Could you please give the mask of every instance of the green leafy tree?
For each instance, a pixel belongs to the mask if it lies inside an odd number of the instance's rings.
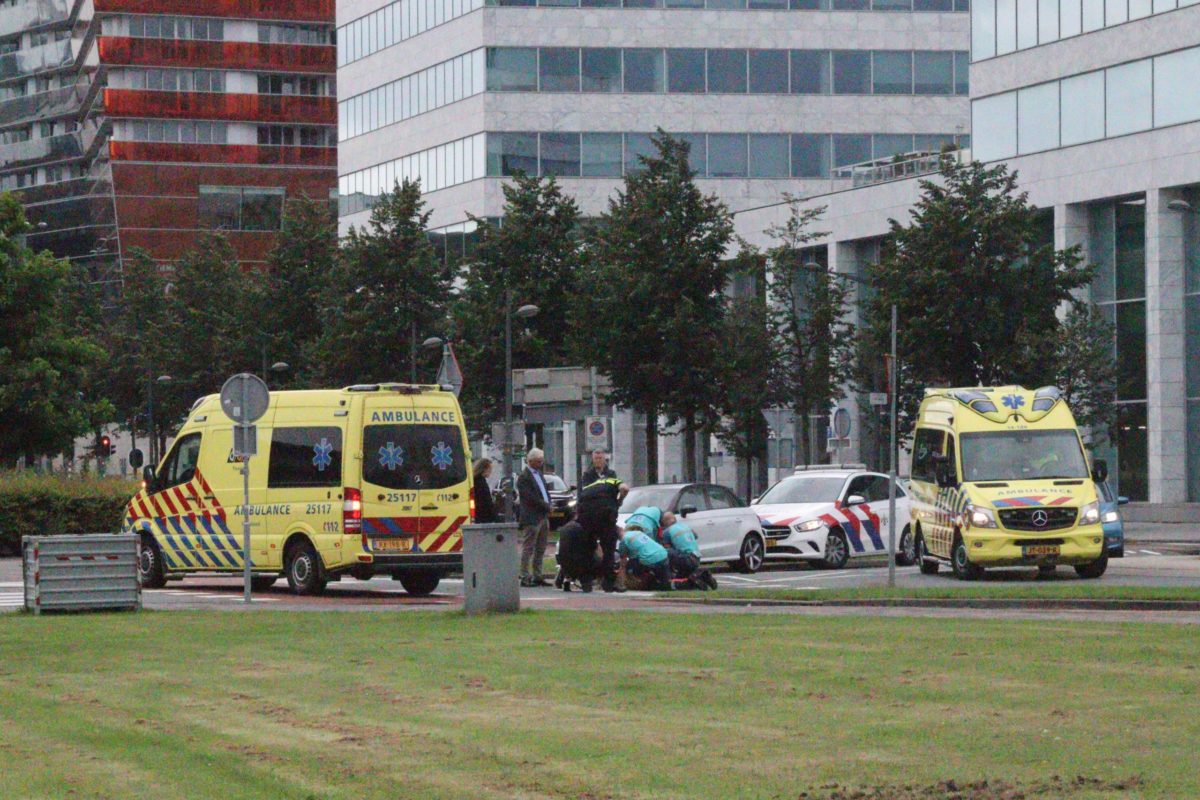
[[[696,478],[695,445],[698,431],[714,425],[721,396],[713,354],[718,347],[724,324],[724,290],[730,277],[725,252],[733,237],[733,221],[726,207],[713,196],[705,196],[694,183],[695,173],[688,164],[688,145],[659,131],[653,139],[657,155],[641,159],[641,168],[626,175],[623,188],[612,200],[588,239],[588,287],[573,326],[581,335],[581,348],[613,384],[612,400],[646,415],[647,464],[650,482],[657,479],[657,420],[659,413],[683,424],[686,478]]]
[[[811,435],[813,417],[824,417],[843,391],[850,374],[854,327],[847,319],[849,292],[844,280],[825,268],[810,264],[804,248],[827,234],[811,231],[810,226],[824,212],[824,208],[802,209],[794,198],[788,197],[790,212],[785,222],[766,231],[777,243],[767,251],[771,278],[769,291],[771,325],[779,354],[777,370],[769,388],[776,404],[792,409],[799,441],[796,456],[807,465],[812,448]]]
[[[311,386],[319,372],[316,349],[325,321],[323,305],[339,258],[336,220],[328,201],[302,197],[286,203],[281,233],[269,255],[266,273],[261,278],[264,301],[253,322],[260,328],[269,352],[269,363],[286,362],[290,368],[286,373],[271,376],[270,384],[282,388]]]
[[[1093,270],[1084,264],[1077,249],[1058,250],[1044,242],[1037,209],[1030,204],[1005,165],[962,164],[943,156],[938,180],[921,180],[921,195],[907,224],[894,220],[879,263],[868,270],[876,290],[866,302],[857,373],[861,377],[882,361],[890,346],[890,306],[898,307],[898,400],[902,431],[910,427],[926,385],[958,386],[1050,383],[1054,379],[1058,307],[1089,282]]]
[[[514,309],[525,304],[537,305],[539,314],[514,326],[513,365],[528,367],[551,367],[568,365],[568,314],[577,294],[580,265],[579,210],[574,200],[564,194],[555,179],[517,175],[503,187],[505,203],[501,225],[477,219],[479,244],[476,255],[463,271],[461,290],[452,307],[457,353],[465,379],[461,400],[466,414],[480,430],[503,417],[505,382],[504,320],[506,293],[510,292]]]
[[[29,229],[20,204],[11,194],[0,194],[0,416],[4,418],[6,435],[0,438],[0,463],[13,464],[18,456],[33,457],[70,449],[74,438],[87,432],[112,413],[111,405],[93,393],[95,372],[103,366],[105,353],[93,339],[75,329],[77,320],[70,316],[79,310],[69,265],[46,252],[35,253],[26,246],[23,236]]]
[[[365,229],[352,228],[343,245],[323,310],[324,328],[314,350],[313,365],[320,365],[320,378],[326,382],[340,385],[379,381],[408,381],[418,356],[420,342],[444,322],[452,279],[438,259],[426,235],[429,213],[424,211],[419,182],[405,181],[379,197]]]
[[[1091,429],[1093,445],[1110,436],[1110,431],[1116,422],[1117,368],[1113,353],[1114,326],[1105,319],[1101,311],[1094,305],[1079,303],[1072,306],[1062,321],[1054,341],[1055,383],[1062,391],[1078,424]]]

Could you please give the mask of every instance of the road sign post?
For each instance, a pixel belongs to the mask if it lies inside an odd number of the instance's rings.
[[[243,491],[242,515],[243,519],[243,558],[244,602],[251,603],[251,570],[252,554],[250,542],[250,501],[249,480],[250,458],[257,453],[256,443],[257,433],[254,422],[263,416],[269,404],[270,395],[266,384],[259,378],[249,373],[241,373],[228,379],[221,389],[220,402],[222,410],[235,424],[233,432],[233,455],[242,461]]]
[[[771,407],[762,410],[764,418],[772,432],[774,432],[776,440],[776,482],[782,478],[783,446],[783,427],[791,421],[792,415],[791,409],[779,407]]]
[[[897,429],[897,380],[895,367],[897,350],[897,328],[898,322],[897,307],[894,303],[891,307],[891,350],[888,370],[890,402],[890,439],[889,454],[890,458],[889,483],[889,517],[888,566],[888,587],[895,587],[896,547],[896,521],[897,447],[896,441]],[[909,534],[915,536],[915,532]]]

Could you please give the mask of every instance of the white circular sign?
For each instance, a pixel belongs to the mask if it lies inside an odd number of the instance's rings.
[[[834,411],[832,425],[835,436],[840,439],[844,439],[849,436],[851,424],[850,414],[847,409],[840,407]]]
[[[268,407],[270,397],[268,388],[264,381],[251,373],[240,373],[228,379],[223,386],[220,393],[221,410],[231,419],[240,424],[250,424],[262,417]]]

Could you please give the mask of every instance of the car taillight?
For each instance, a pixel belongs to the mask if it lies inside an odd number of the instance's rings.
[[[346,488],[343,495],[344,499],[343,506],[343,528],[345,534],[356,534],[362,532],[362,496],[360,490],[353,488]]]
[[[472,523],[474,523],[476,518],[476,503],[473,486],[469,492],[469,517]]]

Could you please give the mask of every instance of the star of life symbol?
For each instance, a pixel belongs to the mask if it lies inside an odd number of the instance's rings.
[[[379,449],[379,462],[381,466],[389,470],[393,471],[404,465],[404,451],[402,447],[397,447],[394,443],[389,441],[386,446]]]
[[[440,440],[431,450],[432,461],[434,466],[443,471],[447,470],[452,464],[452,449]]]
[[[329,442],[327,438],[323,437],[318,443],[313,446],[314,455],[312,462],[318,471],[323,471],[331,465],[331,454],[333,450],[333,445]]]
[[[1004,396],[1002,400],[1003,405],[1013,410],[1016,410],[1025,404],[1025,400],[1022,396],[1014,394]]]

